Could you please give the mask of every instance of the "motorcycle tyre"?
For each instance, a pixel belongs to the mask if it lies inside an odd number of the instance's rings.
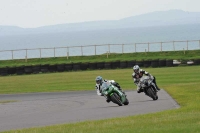
[[[153,92],[152,88],[149,88],[147,91],[149,95],[153,100],[157,100],[158,98],[157,94],[154,94],[154,90]]]
[[[119,96],[115,93],[112,93],[114,94],[110,96],[112,101],[120,106],[122,106],[123,105],[120,99],[119,100]]]
[[[156,89],[152,88],[151,88],[154,95],[155,96],[155,100],[159,99],[158,98],[157,92],[154,90],[158,90],[155,88]]]
[[[124,105],[128,105],[129,103],[128,99],[126,97],[126,102],[125,100]]]

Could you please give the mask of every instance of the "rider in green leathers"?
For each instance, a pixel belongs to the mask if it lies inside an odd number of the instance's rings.
[[[106,96],[103,94],[103,91],[102,88],[103,90],[102,86],[103,82],[109,82],[113,85],[115,86],[124,93],[121,88],[119,84],[113,80],[102,80],[104,79],[100,76],[97,76],[95,80],[96,82],[95,88],[97,92],[97,95],[101,96],[105,96],[106,97],[106,101],[109,102],[110,102],[110,98]]]

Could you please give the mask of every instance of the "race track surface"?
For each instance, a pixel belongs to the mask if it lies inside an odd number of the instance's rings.
[[[100,96],[97,96],[95,91],[72,92],[50,93],[38,93],[24,94],[4,95],[0,95],[0,101],[15,100],[17,101],[15,102],[0,104],[0,131],[4,131],[9,130],[26,128],[59,124],[77,122],[88,120],[95,120],[108,118],[119,117],[156,112],[164,110],[179,108],[179,106],[163,89],[158,92],[158,100],[154,101],[143,93],[138,94],[136,91],[127,91],[126,93],[130,103],[126,106],[119,106],[111,102],[107,103],[104,97]]]

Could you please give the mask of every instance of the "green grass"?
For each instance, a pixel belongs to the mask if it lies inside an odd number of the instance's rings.
[[[18,102],[15,100],[6,100],[4,101],[0,101],[0,104],[4,104],[14,102]]]
[[[100,75],[100,74],[104,77],[110,79],[114,79],[117,81],[121,80],[120,81],[121,84],[124,84],[124,88],[133,88],[133,83],[131,79],[132,70],[130,69],[125,69],[123,70],[118,69],[114,70],[107,70],[87,71],[68,72],[58,73],[54,73],[25,75],[19,76],[16,75],[12,76],[0,77],[0,83],[1,85],[0,94],[18,93],[37,92],[48,92],[69,91],[90,90],[94,90],[96,76]],[[122,76],[118,77],[116,75],[117,73]]]
[[[38,59],[40,58],[32,59],[28,59],[26,63],[25,59],[6,60],[1,60],[0,63],[0,68],[3,67],[8,66],[10,67],[15,66],[28,65],[47,64],[54,64],[69,63],[74,62],[72,63],[81,62],[89,62],[104,61],[106,62],[118,60],[124,61],[123,60],[129,61],[127,60],[135,60],[162,59],[174,59],[185,60],[196,59],[200,59],[200,50],[192,50],[188,51],[185,51],[185,53],[182,51],[176,51],[158,52],[147,52],[135,53],[117,54],[111,53],[107,59],[107,54],[98,55],[94,56],[73,56],[68,58],[70,59],[67,59],[67,57],[46,58]]]
[[[181,108],[154,113],[118,118],[109,119],[93,121],[87,121],[83,122],[59,125],[50,126],[37,128],[33,128],[11,131],[6,132],[9,133],[123,133],[169,133],[200,133],[200,89],[199,90],[200,82],[200,66],[189,66],[185,67],[146,68],[147,71],[156,76],[158,85],[163,88],[180,104]],[[136,88],[133,84],[131,77],[132,71],[131,69],[117,69],[115,70],[102,70],[88,71],[72,72],[58,73],[44,74],[32,75],[14,76],[0,77],[1,93],[14,93],[33,92],[56,91],[88,90],[94,90],[94,80],[97,75],[101,75],[105,78],[110,79],[114,79],[120,83],[123,88],[127,89]]]

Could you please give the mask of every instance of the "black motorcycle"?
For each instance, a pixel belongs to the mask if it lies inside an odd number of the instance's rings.
[[[158,99],[157,90],[155,84],[153,82],[153,77],[147,76],[143,76],[140,80],[139,85],[142,89],[145,94],[150,97],[154,100],[157,100]]]

